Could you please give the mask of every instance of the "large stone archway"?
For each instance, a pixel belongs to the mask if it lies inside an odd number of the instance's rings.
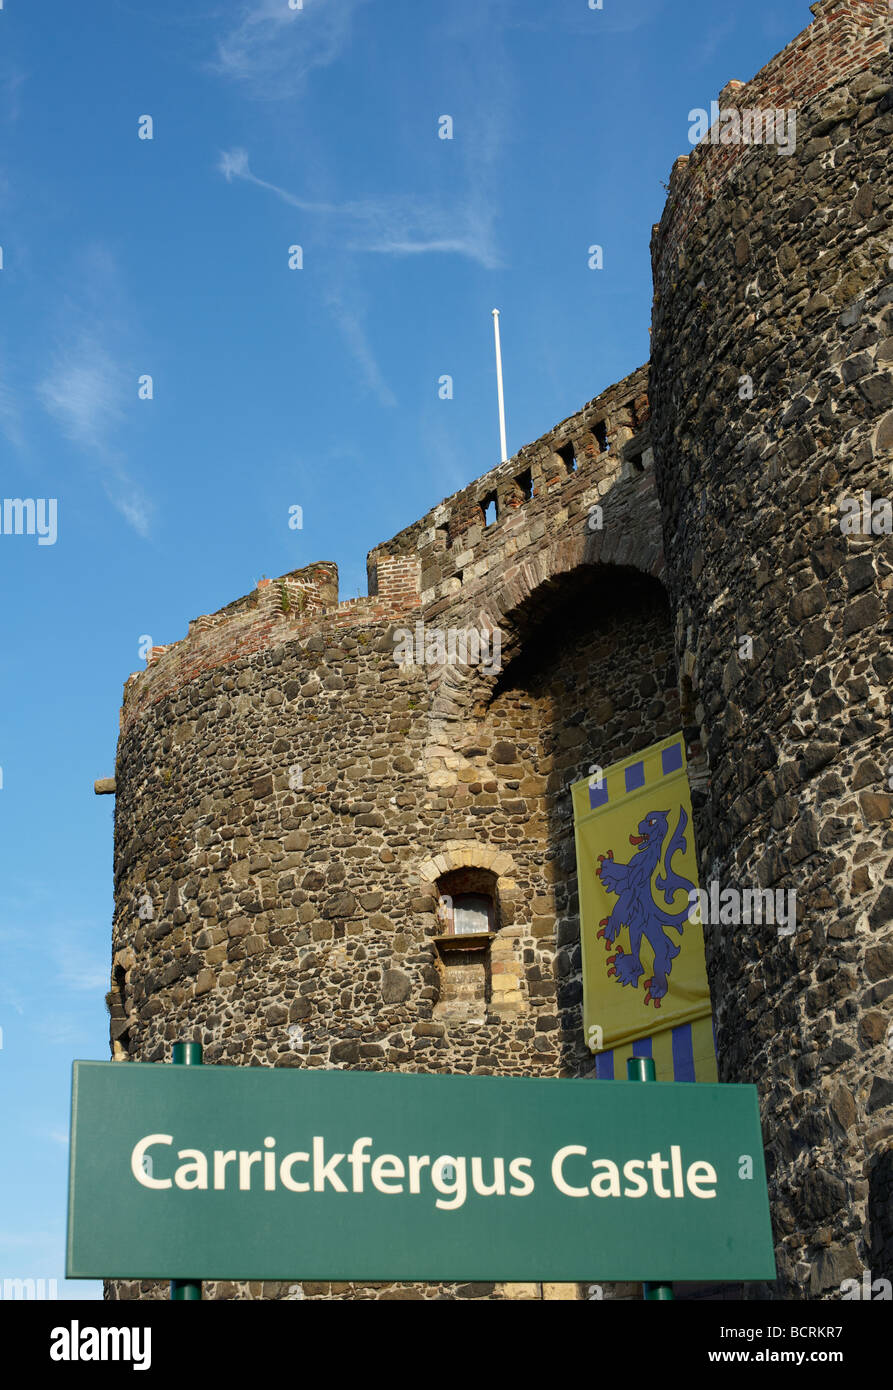
[[[660,522],[660,506],[650,473],[634,486],[625,480],[617,482],[602,498],[599,528],[561,536],[496,577],[493,583],[438,616],[437,622],[446,627],[476,627],[485,632],[500,632],[501,666],[509,665],[521,652],[528,623],[521,617],[533,606],[548,606],[548,597],[558,581],[573,574],[601,568],[622,574],[630,570],[662,582],[665,568]],[[462,716],[470,704],[486,698],[487,688],[495,686],[499,673],[489,673],[480,666],[456,664],[433,669],[428,675],[432,685],[430,716],[432,736],[436,737],[451,720]]]
[[[564,547],[549,552],[542,567],[503,585],[508,656],[500,671],[487,673],[479,667],[441,668],[438,680],[453,679],[453,704],[447,717],[430,718],[424,772],[432,814],[425,830],[431,849],[418,870],[423,901],[440,877],[466,864],[491,869],[498,877],[500,897],[513,906],[502,967],[519,983],[500,990],[499,1013],[517,1010],[541,1029],[562,1074],[578,1074],[591,1064],[582,1036],[578,902],[570,788],[572,783],[684,727],[675,662],[670,601],[658,577],[632,567],[570,562],[591,549]]]

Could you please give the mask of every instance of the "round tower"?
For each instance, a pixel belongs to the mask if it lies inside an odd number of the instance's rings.
[[[761,1091],[782,1297],[837,1297],[844,1278],[890,1275],[892,1171],[889,993],[893,968],[893,732],[891,728],[893,553],[889,514],[893,433],[893,204],[890,151],[893,130],[892,16],[886,0],[813,4],[814,23],[745,86],[734,81],[719,96],[720,118],[690,156],[675,164],[667,207],[653,237],[652,428],[680,674],[709,756],[710,794],[696,818],[702,882],[796,894],[796,930],[787,936],[766,925],[710,927],[707,945],[722,1080],[755,1082]]]
[[[260,585],[251,595],[192,623],[184,640],[150,652],[147,669],[127,681],[116,770],[116,905],[111,1013],[114,1056],[147,1062],[165,1062],[176,1039],[200,1042],[207,1064],[440,1071],[526,1076],[581,1076],[595,1069],[582,1035],[579,932],[570,783],[679,729],[680,714],[649,440],[646,370],[639,370],[369,555],[370,597],[338,603],[335,567],[321,564]],[[205,1285],[212,1298],[583,1298],[583,1286],[538,1284],[398,1285],[303,1283],[297,1267],[294,1283]],[[166,1285],[115,1281],[111,1297],[167,1297]]]

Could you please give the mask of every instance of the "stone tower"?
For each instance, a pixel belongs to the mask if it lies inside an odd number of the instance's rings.
[[[113,1056],[159,1062],[178,1038],[202,1042],[207,1063],[588,1077],[594,1065],[582,1039],[579,931],[570,783],[684,728],[689,749],[701,880],[797,890],[797,933],[709,928],[706,935],[722,1080],[756,1082],[761,1094],[780,1275],[771,1297],[833,1297],[845,1276],[888,1273],[892,1255],[889,991],[893,986],[893,830],[890,813],[893,538],[841,531],[841,498],[890,494],[893,433],[893,203],[890,186],[892,16],[885,0],[821,0],[813,24],[746,86],[728,85],[721,107],[796,109],[796,150],[706,142],[674,167],[666,210],[653,239],[655,298],[651,362],[369,554],[369,597],[338,603],[336,567],[322,562],[261,585],[161,649],[126,683],[116,768],[115,911],[111,1004]],[[430,1298],[585,1297],[575,1285],[295,1285],[207,1285],[210,1297]],[[164,1297],[164,1287],[116,1282],[110,1297]],[[459,648],[455,663],[419,660],[442,640]]]
[[[667,206],[652,241],[655,294],[650,387],[653,439],[683,701],[693,701],[710,767],[710,793],[696,822],[702,878],[797,890],[798,932],[786,942],[756,933],[713,931],[707,947],[722,1080],[752,1079],[760,1084],[781,1289],[837,1294],[842,1278],[888,1272],[893,1258],[889,978],[893,969],[893,731],[891,727],[893,537],[888,533],[842,532],[846,499],[893,498],[893,96],[890,52],[893,14],[885,0],[821,1],[813,24],[745,86],[731,82],[720,95],[721,108],[796,110],[796,151],[784,156],[770,145],[704,145],[674,166]],[[740,638],[750,636],[753,655],[743,661]]]

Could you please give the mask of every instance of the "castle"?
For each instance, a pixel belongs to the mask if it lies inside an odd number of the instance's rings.
[[[889,999],[893,986],[893,730],[891,726],[893,538],[880,527],[842,528],[846,499],[890,496],[893,449],[892,13],[887,0],[818,0],[812,24],[747,84],[728,83],[719,107],[797,110],[797,149],[706,140],[673,166],[665,212],[652,237],[654,296],[651,361],[368,555],[369,596],[339,603],[335,566],[311,564],[191,623],[186,638],[149,652],[147,669],[126,681],[115,775],[115,912],[110,1013],[114,1057],[167,1061],[173,1040],[201,1041],[207,1063],[589,1077],[595,1064],[582,1036],[579,926],[570,784],[681,729],[686,734],[701,879],[797,892],[796,932],[710,926],[705,933],[721,1080],[758,1085],[779,1269],[776,1285],[747,1287],[745,1297],[837,1298],[843,1279],[890,1275],[893,1258],[893,1111]],[[587,1298],[586,1286],[305,1284],[205,1285],[211,1298]],[[423,633],[499,634],[500,659],[395,659],[395,646],[421,624]],[[107,1297],[166,1297],[166,1285],[116,1281]]]

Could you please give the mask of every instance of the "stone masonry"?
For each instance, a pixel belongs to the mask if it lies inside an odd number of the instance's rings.
[[[891,14],[885,0],[821,0],[813,24],[746,86],[729,84],[719,105],[796,107],[797,150],[704,143],[674,166],[666,210],[653,236],[654,302],[652,361],[368,555],[369,597],[339,603],[336,566],[321,562],[260,586],[148,656],[147,669],[126,681],[117,758],[111,1037],[114,1058],[161,1062],[176,1039],[201,1041],[207,1063],[589,1077],[594,1065],[582,1038],[579,928],[570,784],[682,728],[688,742],[701,880],[797,890],[797,933],[781,939],[769,928],[706,929],[721,1080],[754,1082],[760,1090],[780,1279],[749,1297],[836,1298],[842,1278],[892,1273],[893,1093],[889,1046],[893,984],[892,663],[893,536],[841,531],[841,498],[893,495],[893,258]],[[205,1285],[206,1298],[582,1299],[586,1286],[301,1284]],[[453,895],[483,894],[493,903],[489,929],[460,950],[445,928]],[[498,660],[477,659],[474,647],[452,665],[396,658],[447,632],[473,634]],[[166,1297],[166,1285],[115,1281],[107,1297]]]

